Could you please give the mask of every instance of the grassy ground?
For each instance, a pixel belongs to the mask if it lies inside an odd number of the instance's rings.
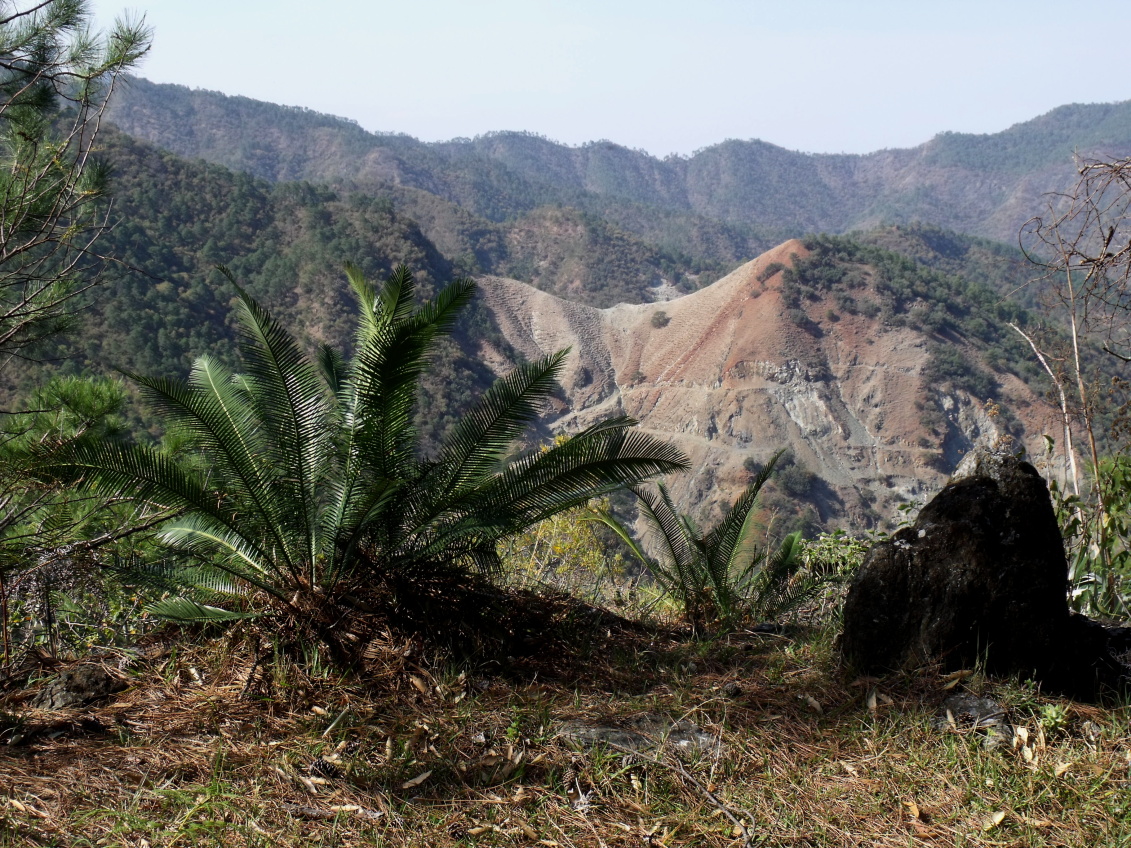
[[[781,636],[746,633],[702,645],[646,632],[602,635],[576,664],[549,658],[513,670],[459,674],[418,664],[411,647],[392,645],[365,685],[275,665],[257,685],[247,687],[250,659],[224,641],[186,652],[168,649],[131,669],[135,686],[103,706],[69,713],[37,713],[11,698],[0,716],[0,740],[23,739],[0,748],[0,846],[351,846],[355,845],[488,846],[912,846],[1131,846],[1131,712],[1057,702],[1020,685],[966,678],[958,684],[1003,701],[1026,738],[987,751],[980,731],[931,729],[948,680],[931,674],[881,681],[848,679],[837,667],[830,631],[817,629]],[[576,751],[557,735],[563,722],[625,720],[645,713],[688,719],[720,738],[719,748],[687,756],[664,747],[641,755],[616,750]]]

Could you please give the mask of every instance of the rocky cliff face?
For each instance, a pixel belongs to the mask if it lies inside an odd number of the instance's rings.
[[[855,526],[890,519],[899,503],[924,499],[940,487],[963,453],[980,440],[995,440],[1006,431],[1002,414],[966,393],[923,384],[930,339],[916,329],[888,327],[862,314],[831,317],[831,303],[808,302],[805,317],[782,306],[780,268],[806,252],[800,240],[788,241],[701,291],[665,302],[596,309],[565,301],[516,281],[490,277],[480,280],[485,299],[507,341],[528,359],[570,346],[563,383],[564,401],[548,415],[551,428],[575,429],[614,413],[636,417],[644,429],[672,438],[692,458],[692,472],[670,483],[682,508],[707,517],[731,501],[748,482],[747,457],[761,463],[784,446],[821,479],[811,496],[823,520]],[[1022,442],[1037,450],[1042,433],[1058,434],[1056,412],[1015,376],[998,373],[1000,406],[1013,412],[1013,429]],[[924,426],[921,408],[932,392],[947,421],[941,438]]]

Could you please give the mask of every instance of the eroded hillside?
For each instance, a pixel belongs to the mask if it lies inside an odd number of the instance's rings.
[[[749,460],[764,462],[779,448],[791,447],[795,457],[819,477],[810,496],[825,520],[856,525],[891,518],[898,503],[921,499],[939,487],[958,456],[979,439],[995,439],[1010,429],[1021,442],[1036,450],[1042,433],[1057,433],[1057,416],[1032,388],[1013,374],[994,371],[996,399],[991,403],[951,384],[929,384],[932,338],[918,328],[894,325],[880,314],[834,314],[834,298],[807,297],[800,316],[782,300],[784,270],[808,253],[802,241],[792,239],[698,292],[660,304],[620,305],[601,310],[566,301],[516,281],[492,277],[480,280],[485,299],[508,343],[527,358],[571,347],[562,381],[566,402],[549,414],[551,428],[574,429],[616,412],[637,417],[644,429],[673,438],[691,457],[693,472],[671,482],[673,493],[684,508],[706,515],[732,500],[750,479]],[[988,369],[975,346],[952,340],[969,359]],[[930,409],[942,410],[942,421],[929,419]]]

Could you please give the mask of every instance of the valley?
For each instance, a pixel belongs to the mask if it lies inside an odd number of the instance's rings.
[[[223,262],[246,288],[299,328],[309,342],[349,347],[350,304],[339,269],[351,261],[377,280],[402,261],[414,268],[424,295],[461,273],[478,279],[481,294],[426,377],[418,414],[426,445],[437,443],[490,381],[520,360],[571,347],[562,391],[542,420],[543,436],[579,428],[610,412],[637,417],[648,431],[673,438],[692,458],[693,472],[671,482],[679,504],[704,519],[719,514],[775,451],[786,448],[801,484],[770,487],[770,512],[808,528],[888,526],[900,505],[923,500],[977,441],[1008,437],[1059,470],[1064,456],[1044,457],[1044,434],[1062,444],[1060,419],[1045,399],[1052,386],[1008,324],[1039,325],[1033,267],[1008,243],[1042,196],[1072,175],[1067,141],[1116,150],[1131,146],[1131,104],[1066,108],[989,137],[942,135],[917,149],[847,157],[805,156],[757,142],[726,142],[683,160],[659,160],[603,142],[572,149],[520,133],[428,145],[404,136],[369,134],[349,122],[315,113],[133,78],[114,107],[105,153],[115,167],[117,225],[104,236],[105,252],[120,259],[83,314],[87,332],[54,342],[46,365],[7,374],[6,396],[15,396],[46,373],[124,370],[177,376],[204,350],[235,364],[228,292],[211,268]],[[808,232],[851,230],[810,255]],[[141,411],[138,425],[157,433]]]

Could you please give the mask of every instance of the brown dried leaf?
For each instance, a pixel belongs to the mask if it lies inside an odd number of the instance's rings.
[[[1006,816],[1006,811],[997,811],[984,817],[982,824],[983,831],[987,832],[999,826],[1004,820]]]
[[[432,771],[428,770],[413,778],[406,781],[401,785],[401,789],[405,790],[413,788],[421,784],[430,777]]]
[[[959,670],[946,675],[943,679],[944,682],[941,688],[947,690],[954,688],[958,683],[974,674],[974,670]]]

